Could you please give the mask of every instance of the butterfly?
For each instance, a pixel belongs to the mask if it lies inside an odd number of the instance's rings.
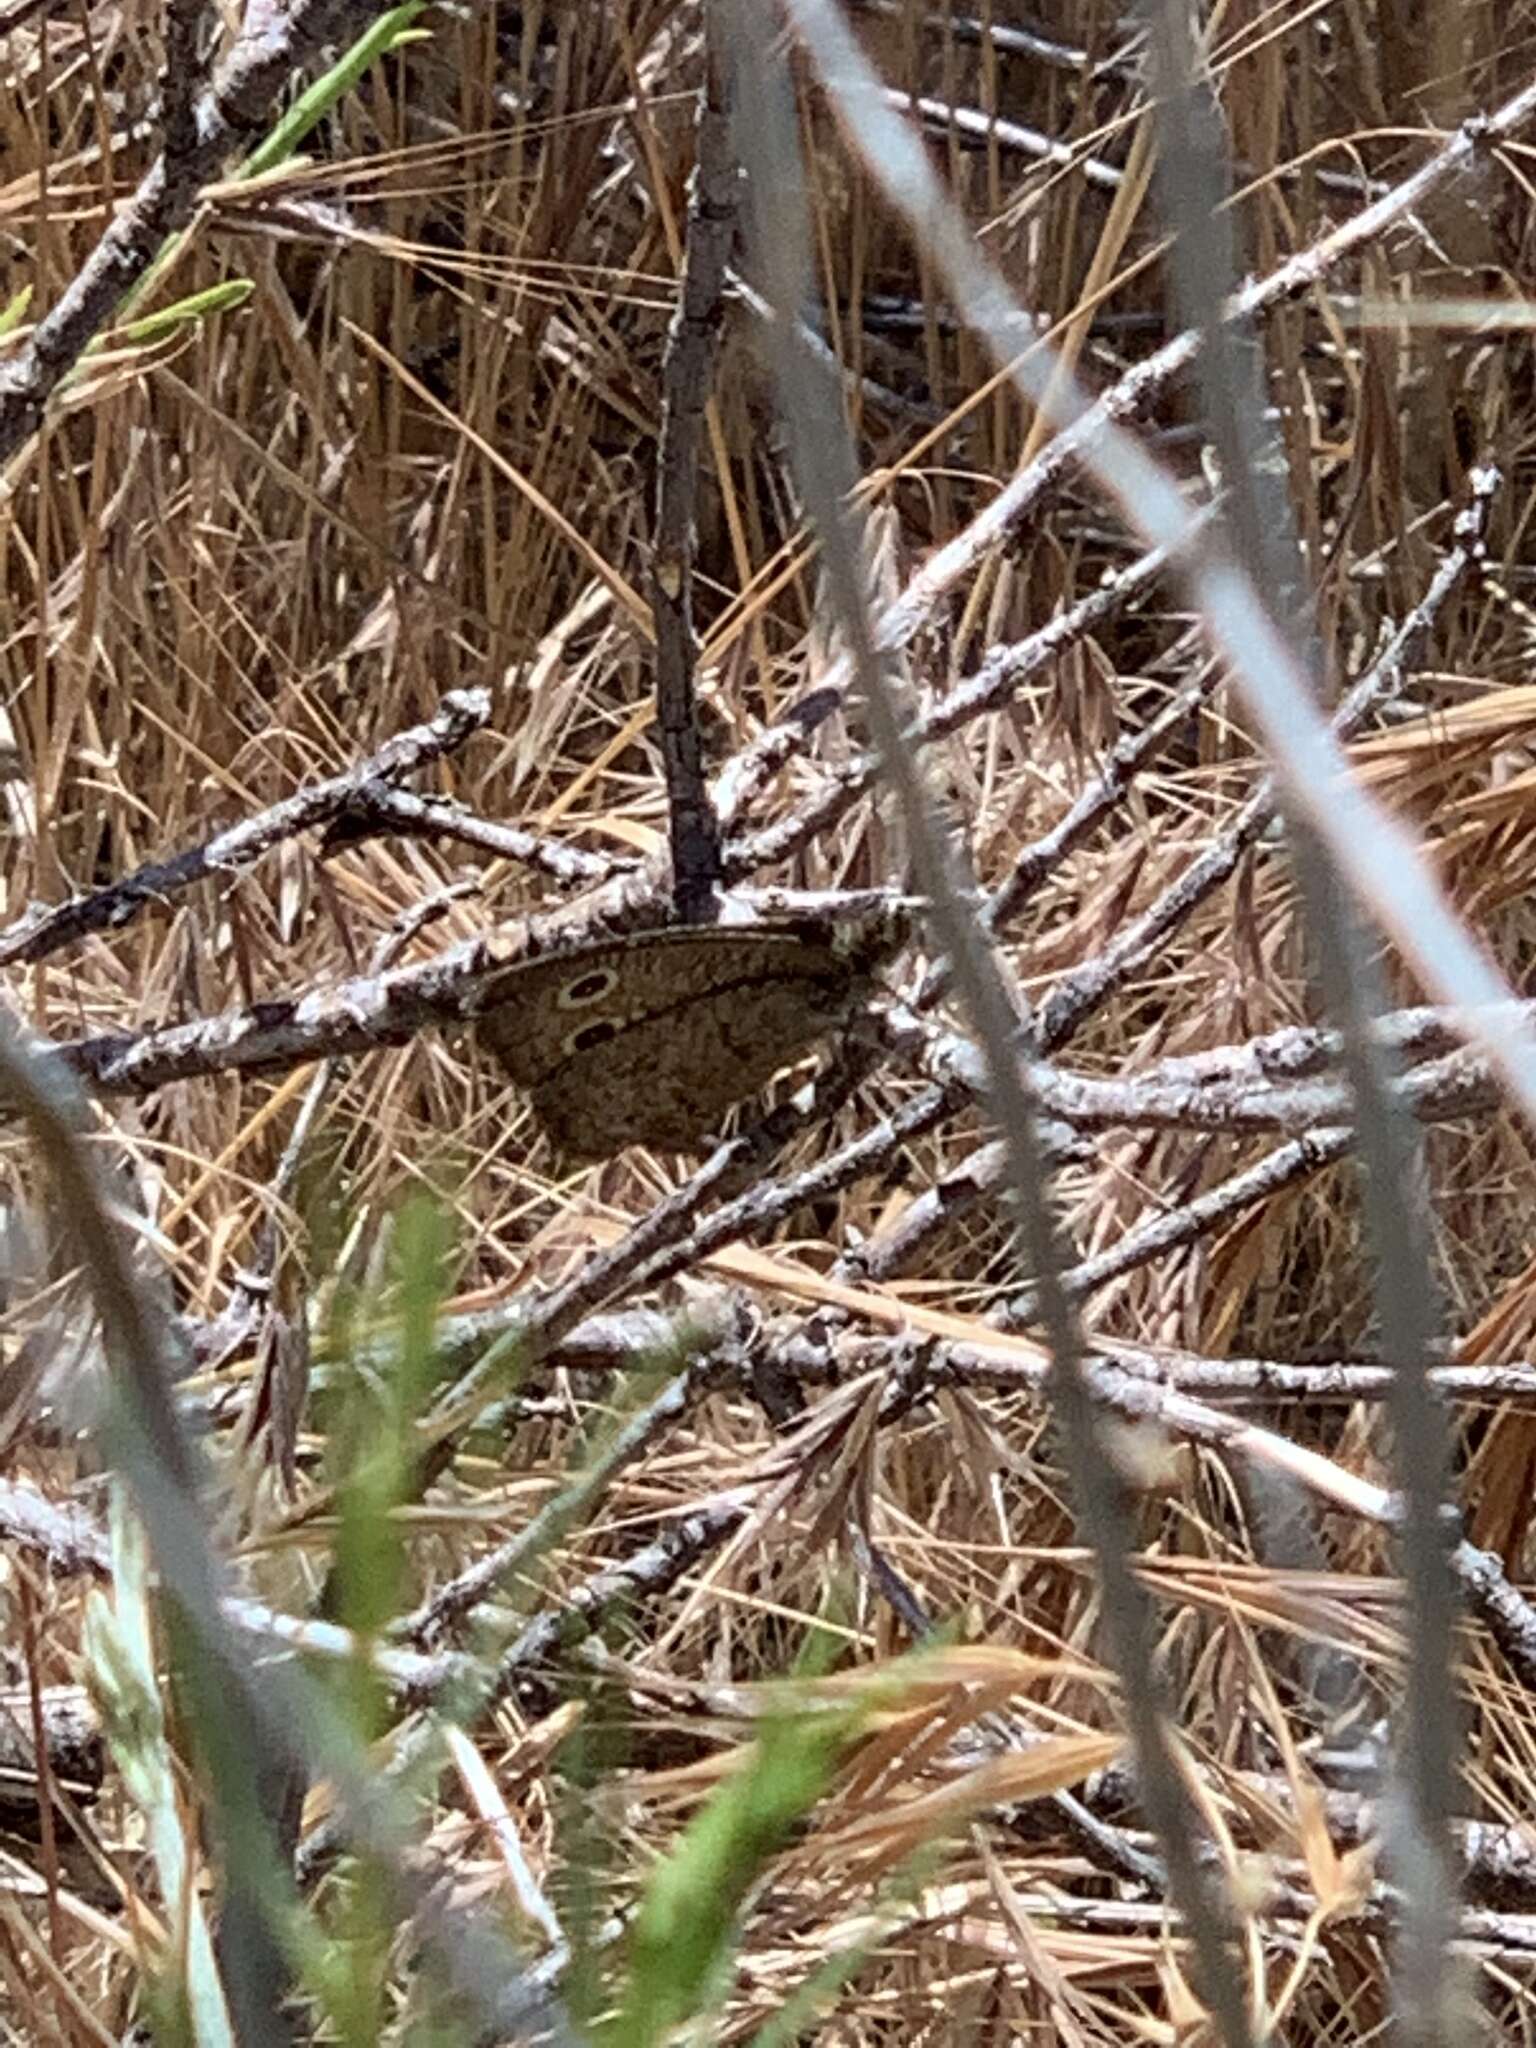
[[[490,978],[479,1008],[479,1037],[529,1098],[537,1117],[561,1150],[575,1157],[603,1158],[632,1143],[678,1152],[696,1151],[728,1109],[759,1090],[857,1009],[875,969],[900,944],[900,917],[887,914],[860,923],[813,917],[773,919],[749,925],[688,925],[588,941],[571,949],[518,962]]]

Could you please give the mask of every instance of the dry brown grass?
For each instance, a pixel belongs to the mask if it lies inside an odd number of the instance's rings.
[[[661,363],[677,271],[700,59],[696,9],[677,0],[426,16],[431,36],[371,71],[297,163],[254,188],[215,187],[157,304],[234,275],[255,281],[250,302],[166,343],[110,339],[5,472],[5,915],[91,887],[349,765],[463,683],[492,689],[491,726],[432,778],[470,808],[611,856],[654,851],[666,834],[644,599]],[[543,1560],[496,1599],[534,1613],[732,1488],[748,1487],[748,1520],[631,1617],[569,1696],[617,1724],[587,1839],[562,1833],[559,1741],[577,1715],[548,1671],[474,1729],[541,1882],[563,1897],[572,1842],[601,1843],[618,1904],[751,1727],[749,1682],[783,1672],[811,1616],[830,1613],[850,1669],[898,1655],[911,1640],[861,1539],[973,1647],[867,1738],[750,1910],[716,2038],[746,2041],[828,1954],[871,1948],[805,2036],[840,2041],[1166,2040],[1190,2012],[1177,1937],[1040,1791],[1095,1767],[1068,1738],[1115,1727],[1113,1684],[1095,1664],[1095,1592],[1061,1494],[1039,1388],[982,1365],[906,1411],[879,1411],[899,1324],[996,1342],[987,1312],[1021,1284],[995,1204],[964,1198],[903,1264],[849,1293],[914,1203],[986,1136],[964,1111],[841,1191],[795,1205],[748,1249],[716,1248],[639,1305],[745,1305],[752,1327]],[[1431,301],[1505,303],[1517,315],[1536,253],[1530,140],[1522,137],[1261,327],[1328,658],[1348,680],[1424,594],[1479,460],[1500,465],[1487,568],[1442,609],[1407,686],[1415,716],[1355,742],[1360,773],[1424,834],[1447,886],[1521,989],[1536,932],[1530,790],[1534,385],[1520,325],[1443,326]],[[1248,1960],[1285,2040],[1362,2039],[1386,2021],[1390,1912],[1356,1849],[1376,1833],[1359,1793],[1309,1752],[1339,1732],[1321,1698],[1368,1720],[1388,1706],[1403,1653],[1378,1487],[1392,1475],[1375,1401],[1262,1396],[1236,1408],[1274,1434],[1228,1448],[1203,1424],[1151,1450],[1141,1532],[1203,1806],[1252,1915]],[[349,1065],[323,1104],[324,1200],[270,1194],[307,1074],[201,1081],[109,1105],[102,1146],[133,1183],[182,1314],[213,1319],[275,1216],[277,1299],[322,1326],[335,1251],[353,1288],[377,1297],[402,1196],[428,1190],[452,1222],[456,1306],[502,1306],[568,1279],[682,1181],[678,1164],[634,1154],[563,1177],[498,1077],[460,1041],[427,1036]],[[978,44],[946,7],[899,0],[858,17],[889,83],[1068,143],[1070,166],[934,136],[944,171],[1018,293],[1101,387],[1165,335],[1135,66],[1046,62]],[[1532,7],[1345,1],[1221,10],[1212,36],[1253,268],[1262,274],[1433,154],[1441,133],[1521,85],[1536,54]],[[37,967],[12,970],[12,1001],[48,1037],[137,1030],[339,980],[433,890],[477,873],[416,954],[556,900],[538,872],[414,838],[370,841],[321,865],[312,837]],[[826,295],[880,542],[876,586],[892,594],[976,515],[1042,435],[951,315],[808,91],[803,99]],[[1161,1349],[1167,1370],[1230,1357],[1317,1364],[1370,1358],[1369,1293],[1349,1167],[1330,1163],[1087,1296],[1095,1343]],[[157,13],[99,1],[13,30],[0,79],[4,292],[51,305],[155,151]],[[711,761],[736,755],[814,679],[827,647],[764,370],[739,309],[727,335],[700,489],[699,596]],[[935,753],[988,886],[1204,658],[1166,583]],[[0,1898],[0,2030],[15,2041],[114,2039],[128,2024],[138,1971],[124,1898],[154,1896],[133,1811],[111,1771],[42,1851],[33,1794],[18,1794]],[[1035,999],[1096,953],[1223,828],[1260,773],[1241,715],[1219,685],[1006,936],[1008,960]],[[1058,1055],[1103,1077],[1247,1039],[1314,1015],[1289,873],[1266,843]],[[1516,2036],[1533,2025],[1532,1681],[1480,1614],[1466,1630],[1466,1819],[1512,1827],[1504,1869],[1468,1835],[1467,1932],[1485,2024]],[[625,1376],[555,1357],[496,1441],[461,1444],[410,1521],[414,1601],[524,1523],[636,1399]],[[1482,1110],[1436,1128],[1429,1149],[1443,1280],[1467,1366],[1536,1358],[1530,1140],[1512,1117]],[[935,696],[1134,557],[1114,514],[1073,479],[940,605],[912,650],[913,678]],[[303,1509],[326,1479],[319,1431],[300,1429],[291,1482],[240,1413],[257,1355],[249,1346],[216,1376],[223,1523],[257,1596],[303,1613],[326,1568],[332,1532]],[[1088,1257],[1266,1155],[1282,1138],[1174,1128],[1098,1131],[1058,1187],[1076,1255]],[[1468,1532],[1526,1579],[1536,1438],[1529,1398],[1459,1408]],[[86,1581],[17,1538],[10,1547],[8,1677],[79,1682]],[[818,889],[900,882],[900,835],[867,799],[770,879]],[[7,1400],[7,1476],[62,1502],[90,1468],[53,1409]],[[466,1898],[501,1898],[505,1876],[455,1781],[422,1832]],[[894,1064],[774,1170],[822,1159],[922,1085]],[[755,803],[752,826],[786,815],[860,739],[841,719]],[[1048,31],[1098,64],[1128,49],[1104,0],[1056,0]],[[1176,391],[1146,429],[1172,465],[1199,478],[1199,424]],[[804,1381],[779,1425],[732,1363],[749,1355]],[[35,1172],[18,1138],[3,1155],[16,1209],[36,1215]],[[1338,1481],[1300,1488],[1272,1445],[1304,1446]],[[1121,1843],[1146,1844],[1109,1785],[1089,1800]],[[16,1283],[9,1356],[39,1326],[39,1295]],[[805,1327],[830,1293],[822,1385]],[[1047,25],[1008,0],[977,4],[997,24]],[[881,1889],[927,1843],[908,1890]]]

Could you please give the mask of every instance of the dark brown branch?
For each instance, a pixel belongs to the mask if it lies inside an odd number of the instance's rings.
[[[669,798],[674,912],[683,923],[713,918],[722,873],[719,824],[704,775],[696,693],[697,644],[692,615],[692,584],[696,534],[696,493],[706,407],[719,356],[725,313],[725,279],[737,228],[737,167],[732,153],[722,71],[708,48],[696,128],[696,165],[690,185],[686,248],[679,304],[669,332],[663,369],[663,406],[658,451],[656,530],[650,593],[655,623],[657,717]]]
[[[168,160],[185,161],[196,149],[196,101],[206,76],[198,54],[198,28],[204,16],[203,0],[166,0],[164,38],[165,58],[160,85],[164,150]]]

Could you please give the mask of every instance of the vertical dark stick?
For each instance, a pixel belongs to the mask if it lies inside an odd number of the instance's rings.
[[[724,282],[737,227],[737,183],[722,76],[711,37],[700,98],[680,300],[669,334],[663,372],[663,412],[659,437],[655,546],[650,590],[656,631],[656,699],[669,802],[674,914],[682,922],[708,922],[715,914],[715,893],[722,874],[719,825],[704,779],[695,692],[697,652],[691,606],[697,476],[706,403],[719,353],[724,314]]]
[[[199,28],[203,13],[203,0],[166,0],[163,31],[165,59],[161,80],[163,146],[168,159],[182,160],[190,156],[197,145],[196,100],[206,83],[206,66],[199,58]]]

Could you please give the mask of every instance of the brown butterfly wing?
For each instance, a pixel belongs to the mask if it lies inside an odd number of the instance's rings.
[[[631,1142],[666,1150],[689,1151],[714,1130],[725,1112],[760,1089],[839,1020],[844,1012],[845,977],[837,994],[810,981],[772,981],[704,993],[677,1010],[647,1017],[571,1052],[552,1076],[529,1091],[537,1114],[563,1149],[581,1156],[601,1156]]]
[[[564,1151],[602,1157],[630,1142],[688,1151],[710,1130],[728,1108],[755,1092],[845,1015],[856,977],[831,945],[802,933],[712,929],[649,934],[510,969],[494,987],[481,1032]]]
[[[562,1064],[567,1038],[588,1018],[626,1014],[633,999],[622,994],[621,975],[633,966],[631,951],[620,943],[590,945],[563,956],[520,963],[499,975],[489,984],[479,1024],[480,1037],[519,1086],[531,1090]]]

